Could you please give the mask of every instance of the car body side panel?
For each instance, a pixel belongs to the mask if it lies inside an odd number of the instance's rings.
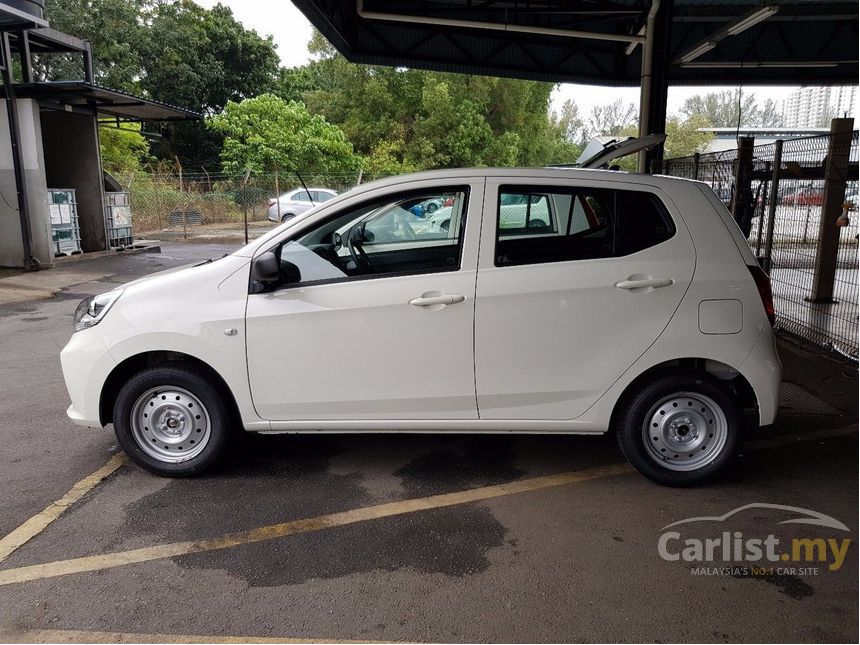
[[[662,191],[614,182],[610,187],[597,182],[567,182],[562,184],[533,180],[533,186],[583,187],[635,190],[654,194],[665,204],[675,222],[675,235],[661,243],[627,256],[495,267],[497,194],[501,185],[512,183],[507,179],[488,178],[475,316],[476,381],[480,419],[574,419],[583,414],[662,333],[688,289],[695,265],[695,254],[690,235],[671,201]],[[632,290],[616,288],[616,282],[649,277],[672,279],[670,286]]]
[[[75,415],[69,415],[80,425],[99,426],[99,401],[104,384],[114,366],[131,357],[153,351],[171,351],[193,356],[210,366],[224,379],[235,398],[245,425],[260,421],[251,404],[245,357],[244,320],[248,286],[249,258],[229,256],[218,261],[159,276],[155,276],[126,285],[124,294],[96,327],[74,334],[61,356],[67,380],[74,381],[70,388]],[[85,386],[77,382],[87,374]],[[232,336],[226,332],[233,329],[237,331]]]

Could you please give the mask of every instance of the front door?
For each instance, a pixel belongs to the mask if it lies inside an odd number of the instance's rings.
[[[521,183],[488,179],[476,299],[476,386],[480,419],[567,420],[580,416],[647,350],[670,321],[691,281],[695,260],[693,245],[681,219],[671,215],[672,205],[657,192],[643,191],[642,185],[621,189],[617,182],[554,185],[546,180]]]
[[[478,235],[483,184],[436,187],[387,194],[341,208],[337,213],[307,223],[274,248],[283,266],[298,267],[301,280],[249,296],[246,319],[248,366],[253,402],[258,413],[267,420],[476,419],[473,324]],[[432,219],[425,206],[434,203]]]

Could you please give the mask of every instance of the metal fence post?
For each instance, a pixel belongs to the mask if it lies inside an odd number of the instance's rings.
[[[754,137],[741,137],[738,142],[738,151],[734,173],[734,181],[735,189],[732,204],[732,215],[746,237],[749,238],[754,205],[752,194],[753,153]]]
[[[768,219],[767,230],[765,240],[765,249],[762,261],[762,268],[769,273],[772,266],[772,252],[776,213],[776,210],[779,199],[779,186],[781,166],[781,161],[783,145],[783,140],[776,140],[774,146],[774,154],[772,175],[771,182],[771,198],[768,207]]]
[[[833,292],[836,270],[840,229],[835,223],[842,213],[848,172],[853,122],[853,118],[840,118],[831,120],[831,125],[825,174],[825,190],[819,225],[819,237],[815,261],[815,272],[812,295],[806,300],[813,303],[835,303]]]
[[[756,209],[759,214],[759,220],[757,229],[756,246],[756,257],[760,256],[763,234],[763,226],[765,217],[765,208],[767,203],[770,180],[766,179],[761,184],[762,191],[760,198],[760,207],[756,203]],[[766,172],[771,170],[771,162],[766,162]]]
[[[250,169],[248,169],[243,179],[242,186],[242,199],[243,209],[244,231],[244,240],[246,245],[249,241],[248,220],[248,215],[247,210],[248,206],[247,201],[247,193],[246,189],[250,174]]]
[[[700,153],[694,153],[693,158],[693,179],[698,180],[699,173],[700,159]]]

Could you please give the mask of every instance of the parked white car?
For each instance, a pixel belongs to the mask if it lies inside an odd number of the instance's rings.
[[[662,484],[691,486],[727,468],[741,446],[747,422],[762,426],[774,422],[781,366],[775,348],[770,284],[722,203],[707,185],[687,180],[591,170],[525,169],[469,169],[427,172],[370,183],[327,202],[308,215],[281,226],[223,259],[148,277],[82,302],[74,317],[75,332],[62,353],[62,367],[72,402],[67,415],[78,424],[97,428],[112,423],[121,446],[135,462],[156,473],[178,477],[203,472],[224,456],[229,439],[238,432],[445,432],[616,433],[624,454],[643,474]],[[447,225],[417,217],[409,208],[431,198],[451,205],[436,209]]]
[[[309,210],[317,205],[325,203],[339,194],[333,190],[321,188],[300,188],[285,193],[268,201],[268,212],[267,217],[270,221],[279,222],[285,222],[292,218]]]

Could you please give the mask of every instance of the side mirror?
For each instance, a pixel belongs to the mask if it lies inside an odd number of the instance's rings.
[[[254,260],[251,269],[251,279],[263,284],[279,281],[280,276],[280,269],[278,259],[274,252],[269,251],[263,254]]]
[[[280,263],[280,269],[282,281],[285,284],[292,284],[301,282],[301,272],[298,266],[295,264],[286,260],[282,260]]]

